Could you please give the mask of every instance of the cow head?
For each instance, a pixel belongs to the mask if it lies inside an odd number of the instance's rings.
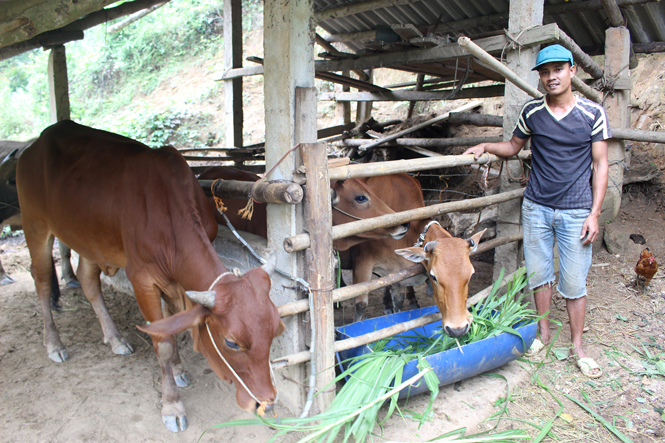
[[[15,149],[0,162],[0,223],[17,214],[20,212],[16,184],[16,167],[18,159],[18,149]]]
[[[331,203],[333,208],[332,213],[332,224],[337,225],[350,222],[394,213],[394,211],[380,199],[376,195],[364,182],[358,179],[350,179],[331,182],[332,194]],[[393,227],[381,228],[355,235],[355,239],[351,238],[342,239],[335,242],[335,250],[345,250],[356,244],[366,240],[386,238],[400,239],[406,235],[409,227],[409,222]]]
[[[436,304],[442,316],[442,324],[444,332],[452,337],[459,337],[464,335],[468,332],[472,319],[466,307],[469,280],[475,271],[471,263],[469,255],[478,244],[485,230],[484,230],[465,240],[453,237],[449,235],[427,243],[422,247],[415,247],[400,249],[394,251],[399,255],[415,263],[423,262],[428,274]]]
[[[236,401],[241,408],[250,412],[262,412],[271,409],[276,397],[276,389],[272,380],[269,357],[272,340],[283,332],[284,325],[279,316],[277,309],[269,297],[270,275],[275,270],[276,258],[272,257],[265,266],[250,270],[243,276],[227,275],[214,285],[211,291],[187,291],[188,297],[199,305],[189,310],[138,328],[154,336],[173,335],[193,327],[194,347],[204,354],[215,373],[222,379],[236,384]]]

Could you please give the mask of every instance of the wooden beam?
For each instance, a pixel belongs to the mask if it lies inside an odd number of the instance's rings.
[[[314,76],[318,79],[328,81],[355,88],[362,91],[367,91],[377,93],[389,93],[391,90],[374,84],[373,83],[329,72],[316,72]]]
[[[229,180],[198,180],[206,195],[210,196],[214,195],[222,199],[231,199],[246,200],[250,195],[256,201],[262,203],[289,204],[296,204],[302,201],[303,197],[303,190],[301,186],[295,183],[291,182],[270,183],[267,181],[252,182]]]
[[[413,3],[413,0],[369,0],[371,1],[362,2],[350,5],[338,7],[328,8],[320,11],[316,11],[313,15],[314,24],[322,21],[351,15],[364,12],[386,7],[404,5]]]
[[[665,52],[665,41],[656,41],[648,43],[634,43],[633,46],[635,53],[660,53]]]
[[[448,121],[452,124],[468,124],[478,126],[486,126],[503,127],[503,117],[501,116],[485,114],[478,114],[470,112],[452,112]]]
[[[61,45],[68,42],[77,40],[81,40],[85,37],[83,31],[70,31],[66,32],[56,31],[51,31],[40,35],[28,41],[17,43],[0,49],[0,61],[2,61],[21,54],[25,52],[44,47]]]
[[[597,79],[602,77],[604,73],[603,68],[598,65],[595,61],[580,48],[574,40],[562,31],[561,30],[559,38],[559,43],[563,46],[571,51],[575,60],[579,67],[589,74],[592,78]]]
[[[138,0],[131,2],[124,3],[116,7],[112,8],[97,10],[105,4],[113,3],[117,0],[104,0],[98,2],[101,6],[97,6],[96,12],[93,12],[82,18],[66,25],[55,31],[53,25],[48,29],[39,32],[35,35],[18,44],[13,44],[5,43],[2,37],[3,31],[3,27],[6,23],[0,14],[0,61],[31,50],[46,46],[39,41],[46,39],[50,45],[65,43],[68,41],[79,39],[80,32],[103,23],[122,17],[152,6],[158,3],[163,3],[165,0]],[[61,34],[59,42],[51,41],[53,35],[59,33]],[[65,34],[71,32],[73,33],[70,40],[62,41]],[[54,23],[57,23],[52,16],[48,19]],[[50,4],[58,4],[51,1]],[[22,21],[19,16],[17,20]],[[85,3],[81,1],[76,3]]]
[[[117,32],[135,22],[148,15],[157,9],[165,5],[165,1],[164,3],[160,3],[132,14],[125,19],[108,27],[106,31],[109,35]]]
[[[324,93],[319,95],[319,101],[326,101],[330,100],[339,101],[357,101],[361,102],[372,101],[420,101],[447,100],[451,99],[450,95],[453,89],[447,89],[440,91],[396,91],[381,93],[357,92],[339,92]],[[482,98],[504,96],[504,85],[494,85],[492,86],[471,87],[461,89],[452,99]]]

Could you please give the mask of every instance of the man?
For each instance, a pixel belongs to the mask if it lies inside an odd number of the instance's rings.
[[[591,378],[601,377],[602,371],[595,361],[586,354],[582,346],[582,338],[586,307],[586,279],[592,258],[592,243],[597,239],[599,231],[599,218],[608,180],[607,139],[612,138],[603,106],[572,94],[571,82],[576,70],[571,52],[559,45],[553,45],[539,51],[535,68],[547,93],[543,98],[531,100],[524,105],[511,140],[499,143],[483,143],[468,149],[464,154],[473,154],[476,159],[486,152],[503,157],[514,156],[531,139],[532,163],[533,169],[526,188],[522,208],[524,253],[530,289],[535,291],[534,298],[539,315],[548,314],[539,321],[538,327],[541,340],[536,339],[529,353],[534,354],[550,342],[549,313],[553,291],[552,284],[555,280],[553,264],[553,246],[555,238],[559,252],[560,274],[557,290],[565,299],[570,323],[572,347],[571,352],[583,374]]]

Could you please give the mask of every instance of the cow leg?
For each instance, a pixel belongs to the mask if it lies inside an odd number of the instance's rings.
[[[406,298],[409,302],[409,309],[411,310],[415,309],[419,309],[420,307],[419,303],[415,295],[415,290],[413,286],[407,286],[406,289]],[[428,283],[429,285],[429,280]]]
[[[393,301],[391,292],[392,286],[388,286],[384,288],[384,292],[382,300],[383,301],[384,311],[384,315],[388,315],[393,313]]]
[[[355,265],[353,271],[353,280],[354,284],[370,281],[372,276],[373,264],[368,261],[370,260],[363,260],[359,259],[355,261]],[[366,293],[355,298],[355,305],[354,322],[361,321],[363,318],[364,312],[368,304],[370,294]]]
[[[154,350],[162,370],[162,420],[167,429],[173,432],[184,431],[188,425],[184,406],[181,400],[178,387],[175,380],[173,366],[174,360],[177,356],[177,348],[174,336],[152,336]],[[145,320],[149,322],[154,322],[163,318],[160,290],[152,284],[145,284],[128,270],[127,274],[134,288],[138,305]]]
[[[175,347],[174,355],[172,359],[173,375],[175,382],[178,387],[185,387],[190,386],[191,382],[185,371],[179,355],[177,344]],[[167,305],[162,298],[161,306],[162,304],[162,312],[165,319],[172,315]]]
[[[1,260],[0,262],[0,285],[5,285],[10,284],[15,282],[15,280],[10,276],[6,273],[2,265]]]
[[[58,363],[66,361],[68,357],[67,351],[61,341],[55,324],[53,318],[51,308],[51,289],[53,261],[52,256],[52,252],[54,237],[35,232],[29,230],[25,230],[27,244],[29,249],[32,262],[31,267],[31,273],[35,283],[36,290],[41,306],[44,325],[44,343],[47,349],[47,356],[53,361]]]
[[[405,295],[405,287],[397,285],[391,285],[391,296],[393,308],[393,312],[397,313],[402,311],[404,303]]]
[[[101,325],[104,336],[104,343],[110,343],[114,354],[127,355],[132,353],[133,349],[129,342],[121,335],[109,314],[105,305],[101,289],[100,275],[102,271],[97,264],[79,256],[79,265],[77,271],[84,294],[92,306],[95,313]]]
[[[62,275],[61,277],[65,282],[66,286],[70,288],[80,288],[81,286],[73,270],[71,263],[71,249],[66,245],[62,241],[58,240],[59,250],[61,258],[61,271]]]

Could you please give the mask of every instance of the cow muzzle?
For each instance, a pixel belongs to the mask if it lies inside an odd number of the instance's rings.
[[[410,222],[407,222],[395,228],[395,231],[390,233],[390,235],[393,239],[398,240],[404,237],[408,231],[408,230],[410,226]]]
[[[467,324],[461,327],[452,327],[449,325],[445,325],[443,330],[447,333],[446,334],[453,338],[461,337],[462,336],[468,333],[470,327],[470,323],[467,323]]]

